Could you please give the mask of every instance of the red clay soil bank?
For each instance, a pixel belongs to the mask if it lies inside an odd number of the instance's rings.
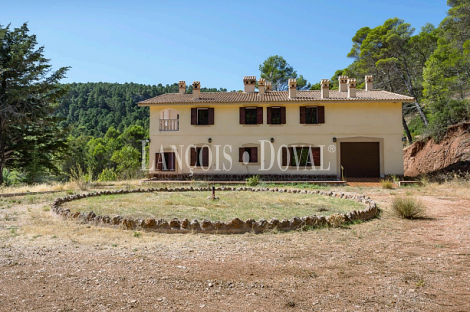
[[[124,218],[120,216],[100,216],[92,212],[85,213],[75,212],[59,207],[63,203],[84,198],[104,195],[149,192],[176,192],[199,191],[211,191],[209,187],[204,188],[182,187],[180,188],[162,188],[140,189],[129,191],[124,190],[99,192],[73,195],[55,199],[52,205],[51,212],[64,219],[73,219],[83,223],[93,224],[99,226],[108,226],[131,230],[137,230],[167,233],[199,233],[222,234],[233,234],[250,232],[259,233],[269,230],[277,229],[282,231],[293,230],[306,226],[311,227],[334,226],[338,225],[338,218],[343,222],[371,219],[377,215],[378,209],[375,202],[366,196],[331,192],[298,190],[273,188],[256,188],[242,187],[216,188],[217,191],[283,192],[330,196],[337,197],[347,200],[354,200],[365,204],[366,208],[360,211],[354,210],[346,214],[336,214],[325,217],[313,215],[300,218],[296,216],[290,220],[279,220],[274,218],[268,221],[264,219],[257,220],[249,219],[245,221],[235,218],[228,222],[205,220],[200,221],[184,219],[180,220],[176,218],[169,220],[149,218],[143,219]]]
[[[405,176],[414,177],[422,174],[431,173],[438,171],[452,171],[456,170],[463,171],[470,171],[470,122],[450,126],[445,136],[438,144],[432,139],[424,139],[416,142],[404,150],[404,171]]]

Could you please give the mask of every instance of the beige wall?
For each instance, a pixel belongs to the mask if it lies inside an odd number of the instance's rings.
[[[150,157],[151,163],[155,158],[155,153],[159,152],[161,145],[167,152],[172,144],[177,146],[184,145],[184,152],[189,144],[200,145],[207,144],[215,155],[215,145],[220,145],[220,156],[221,162],[219,166],[221,170],[223,162],[228,169],[230,165],[228,161],[224,160],[222,148],[226,145],[231,145],[232,168],[229,173],[247,173],[251,174],[276,173],[283,173],[277,163],[277,157],[273,168],[269,171],[258,171],[263,160],[259,152],[259,165],[247,165],[238,162],[238,148],[252,144],[260,144],[259,140],[269,140],[274,137],[275,154],[281,145],[304,144],[310,144],[316,146],[324,145],[323,158],[323,167],[330,170],[302,171],[297,172],[293,169],[288,169],[286,173],[339,175],[339,149],[341,141],[372,141],[381,142],[381,175],[388,174],[403,174],[402,132],[401,115],[401,103],[384,102],[376,103],[347,102],[343,103],[326,102],[318,105],[325,106],[325,123],[318,125],[300,125],[299,110],[300,106],[313,104],[291,103],[286,104],[286,125],[266,125],[266,106],[280,106],[281,102],[273,105],[260,104],[264,109],[264,125],[239,125],[239,106],[257,106],[252,104],[226,104],[200,105],[196,107],[214,107],[214,126],[191,126],[191,108],[197,105],[162,105],[150,107]],[[159,131],[159,120],[160,112],[168,108],[176,109],[179,116],[179,131]],[[268,168],[271,153],[267,145],[264,162]],[[215,156],[213,158],[210,173],[225,173],[216,169]],[[177,166],[176,172],[181,173],[191,172],[184,162],[182,170]],[[336,152],[332,153],[328,151],[329,146],[336,146]],[[204,173],[203,169],[195,168],[193,173]],[[337,142],[333,143],[333,137],[337,137]],[[208,138],[212,138],[212,143],[208,143]]]

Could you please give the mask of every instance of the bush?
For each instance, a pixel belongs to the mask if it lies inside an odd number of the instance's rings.
[[[99,174],[98,179],[99,182],[112,181],[116,181],[117,179],[117,175],[113,169],[106,169],[106,168]]]
[[[260,182],[261,181],[259,175],[257,175],[246,179],[247,185],[250,186],[257,186]]]
[[[383,189],[392,189],[393,187],[393,182],[389,180],[380,180],[381,185]]]
[[[419,200],[413,197],[409,196],[398,196],[393,198],[392,205],[394,212],[400,217],[407,219],[413,219],[420,218],[425,216],[425,207],[423,203]]]
[[[73,166],[70,170],[70,180],[74,183],[75,183],[78,188],[83,191],[88,190],[91,185],[87,174],[84,173],[80,165],[78,165],[74,168]]]

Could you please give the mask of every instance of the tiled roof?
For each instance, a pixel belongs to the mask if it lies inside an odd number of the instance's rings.
[[[290,100],[288,91],[270,91],[261,96],[256,93],[232,92],[220,92],[200,93],[199,99],[193,99],[193,94],[179,94],[177,93],[165,94],[137,103],[141,106],[145,106],[155,104],[170,104],[209,103],[236,103],[255,102],[259,103],[274,102],[300,102],[333,101],[382,101],[405,102],[413,102],[415,98],[386,91],[378,90],[369,91],[361,90],[357,90],[356,94],[356,98],[348,98],[348,92],[340,92],[337,90],[330,90],[328,99],[321,99],[321,90],[312,90],[310,91],[297,91],[297,97]]]

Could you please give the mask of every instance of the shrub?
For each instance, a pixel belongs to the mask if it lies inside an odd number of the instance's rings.
[[[400,217],[408,219],[413,219],[417,218],[424,217],[425,213],[425,207],[423,203],[419,200],[414,197],[410,196],[397,196],[393,198],[392,205],[394,212]]]
[[[383,189],[392,189],[393,187],[393,182],[389,180],[380,180],[381,185]]]
[[[72,167],[70,170],[70,180],[75,183],[78,188],[83,191],[88,190],[88,187],[89,189],[91,183],[88,181],[88,177],[87,176],[83,171],[80,165],[76,165],[78,166],[74,168]]]
[[[112,181],[116,181],[117,179],[117,175],[113,169],[106,169],[106,168],[99,174],[98,179],[99,182]]]
[[[259,175],[257,175],[246,179],[247,185],[250,186],[257,186],[260,182],[261,181]]]

